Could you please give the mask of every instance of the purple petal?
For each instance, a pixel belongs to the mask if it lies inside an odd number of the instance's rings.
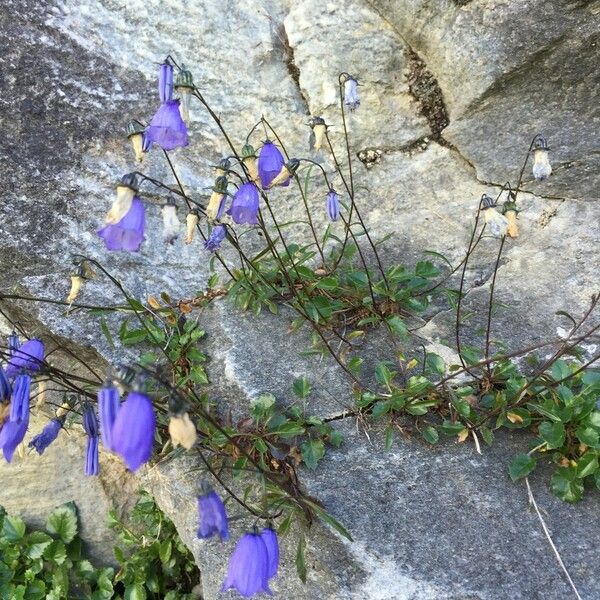
[[[266,189],[277,175],[278,175],[285,163],[285,161],[280,151],[271,141],[267,140],[264,143],[260,151],[258,162],[258,167],[259,175],[263,189]]]
[[[44,343],[37,339],[31,339],[23,344],[19,349],[15,350],[14,354],[12,355],[6,368],[6,375],[10,380],[22,371],[38,371],[44,358]]]
[[[120,405],[120,397],[119,392],[116,387],[109,385],[100,389],[98,393],[98,408],[100,424],[100,430],[104,447],[109,450],[113,450],[112,439],[112,429],[118,413]]]
[[[269,579],[277,574],[279,563],[279,548],[277,535],[272,528],[264,528],[261,533],[261,537],[266,546],[268,557],[268,566],[267,575]]]
[[[28,418],[19,422],[6,421],[0,432],[0,448],[2,448],[6,461],[10,463],[12,459],[16,447],[20,444],[24,437],[28,428],[29,422]]]
[[[159,91],[159,95],[161,103],[164,103],[172,100],[173,92],[173,67],[168,63],[164,63],[160,65],[158,83]]]
[[[227,576],[221,590],[225,591],[234,587],[243,597],[248,597],[261,592],[273,595],[268,586],[268,555],[266,546],[260,535],[252,533],[246,533],[239,541],[230,559]]]
[[[257,187],[252,183],[246,183],[238,189],[233,198],[231,206],[228,212],[236,224],[257,224],[257,218],[259,207],[259,193]]]
[[[31,377],[25,373],[17,377],[14,382],[11,399],[10,421],[16,422],[20,422],[24,420],[29,420],[30,400],[30,391]]]
[[[33,437],[28,446],[35,449],[41,456],[47,448],[57,437],[62,427],[62,422],[57,419],[52,419],[44,428],[41,433]]]
[[[4,401],[8,400],[11,394],[11,387],[7,377],[4,370],[0,364],[0,402],[4,402]]]
[[[189,145],[187,128],[184,121],[182,120],[179,108],[179,100],[170,100],[161,105],[155,114],[146,132],[146,144],[156,143],[164,150],[168,151]]]
[[[208,538],[218,532],[222,540],[229,539],[228,522],[226,511],[222,501],[216,492],[213,491],[198,498],[198,504],[200,523],[197,534],[199,538]]]
[[[117,224],[110,224],[98,230],[97,234],[104,239],[106,248],[111,251],[123,250],[133,252],[138,251],[144,238],[145,218],[145,211],[143,202],[137,196],[133,198],[131,206],[129,210]]]
[[[86,476],[95,476],[99,474],[99,460],[98,437],[94,436],[95,437],[88,437],[87,443],[85,468],[84,471]]]

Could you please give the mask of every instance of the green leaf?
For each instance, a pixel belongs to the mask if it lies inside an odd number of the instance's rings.
[[[593,474],[598,470],[598,457],[596,452],[591,451],[587,451],[577,462],[577,477],[581,479]]]
[[[493,433],[489,428],[485,426],[481,426],[480,428],[480,432],[484,441],[488,446],[492,445],[494,439],[494,435]]]
[[[302,457],[304,462],[309,469],[315,470],[319,461],[322,459],[325,453],[325,446],[322,440],[306,440],[301,446]]]
[[[303,535],[299,537],[297,549],[295,563],[298,576],[303,583],[306,583],[306,575],[305,552],[305,539]]]
[[[387,318],[386,317],[386,322],[390,328],[399,338],[404,339],[408,337],[408,330],[402,319],[397,315],[393,315]]]
[[[442,431],[447,435],[454,436],[461,432],[465,427],[463,423],[457,422],[453,422],[448,420],[444,420],[441,427]]]
[[[349,533],[335,518],[322,508],[316,504],[310,501],[308,502],[320,518],[348,540],[353,542],[353,539]]]
[[[26,539],[27,547],[27,556],[32,559],[36,559],[41,557],[45,549],[53,540],[48,534],[38,531],[34,531],[28,535]]]
[[[302,399],[307,398],[310,394],[312,390],[310,382],[306,376],[303,376],[296,379],[293,383],[293,391],[296,396]]]
[[[567,502],[572,503],[579,501],[583,496],[584,488],[583,481],[577,475],[577,470],[572,468],[567,468],[561,467],[556,470],[551,479],[550,486],[553,493],[558,497]]]
[[[142,583],[136,583],[133,585],[128,585],[125,590],[124,600],[146,600],[146,591]]]
[[[142,329],[136,329],[134,330],[126,330],[121,336],[121,340],[124,345],[134,345],[142,342],[146,340],[147,334],[146,330]]]
[[[434,353],[426,353],[426,368],[430,371],[436,373],[440,375],[444,375],[446,371],[446,364],[444,360],[438,355]]]
[[[390,427],[386,428],[385,435],[385,450],[389,450],[392,447],[394,439],[394,430],[392,426],[388,426]]]
[[[100,320],[100,323],[101,329],[103,333],[106,338],[108,343],[111,348],[115,348],[114,340],[113,339],[107,324],[106,318],[103,315]]]
[[[55,540],[47,546],[43,552],[43,557],[48,561],[52,561],[59,565],[65,562],[67,556],[66,549],[64,543],[60,540]]]
[[[536,466],[536,460],[530,455],[522,453],[515,456],[511,462],[509,468],[509,474],[512,480],[516,481],[526,476],[533,471]]]
[[[72,541],[78,531],[77,515],[74,503],[68,503],[54,509],[47,519],[46,530],[50,533],[58,536],[64,543],[68,543]]]
[[[17,517],[5,516],[4,519],[2,531],[2,537],[12,543],[17,542],[23,538],[26,530],[26,526],[23,520]]]
[[[559,359],[559,360],[555,361],[551,369],[551,373],[553,378],[557,381],[563,379],[567,377],[572,373],[565,361]]]
[[[170,560],[172,552],[172,544],[171,540],[165,540],[160,544],[159,553],[159,557],[162,563],[165,564]]]
[[[434,426],[429,426],[421,432],[426,441],[432,444],[437,443],[439,439],[439,435],[437,431]]]
[[[549,449],[555,449],[559,448],[564,444],[565,438],[565,429],[563,424],[559,422],[557,423],[552,423],[548,421],[540,423],[539,429],[539,433],[543,440],[546,442]]]
[[[577,429],[575,433],[578,439],[583,443],[594,448],[600,448],[600,433],[595,428],[588,426],[589,427],[582,426]]]
[[[289,438],[301,435],[305,432],[305,428],[300,424],[296,422],[292,421],[287,421],[269,429],[269,433],[275,434],[283,438]]]

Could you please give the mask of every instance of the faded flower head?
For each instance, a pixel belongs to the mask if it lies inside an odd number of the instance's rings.
[[[220,246],[222,242],[226,236],[226,226],[220,224],[213,227],[209,237],[204,243],[204,248],[212,252],[216,251]]]
[[[199,213],[197,209],[192,209],[186,216],[186,229],[185,244],[191,244],[195,235],[199,221]]]
[[[358,92],[358,82],[354,77],[350,75],[346,75],[344,83],[344,103],[350,111],[356,110],[360,105],[360,100]]]
[[[133,148],[135,157],[137,162],[142,162],[145,154],[144,145],[144,139],[145,127],[141,125],[137,120],[131,120],[127,127],[127,136]]]
[[[298,168],[300,163],[298,159],[291,159],[285,163],[278,175],[272,180],[268,187],[269,189],[273,187],[281,185],[285,187],[289,185],[291,178],[296,172]]]
[[[131,207],[133,199],[139,191],[139,183],[136,173],[128,173],[122,177],[116,189],[116,197],[111,208],[107,214],[105,221],[108,224],[114,224],[119,222],[129,211]]]
[[[234,196],[228,213],[236,224],[258,224],[257,218],[259,207],[259,193],[255,184],[251,182],[242,185],[236,192]]]
[[[107,224],[96,232],[105,242],[106,248],[111,251],[117,251],[122,250],[130,252],[137,252],[139,249],[144,238],[145,218],[145,211],[143,203],[136,195],[132,200],[131,206],[128,212],[124,215],[120,221],[115,224]]]
[[[191,94],[194,86],[192,73],[182,65],[182,70],[177,75],[175,81],[175,89],[180,96],[181,104],[181,114],[184,121],[189,122],[189,114]]]
[[[508,219],[497,211],[495,207],[496,205],[494,200],[486,194],[483,194],[481,200],[483,208],[482,207],[485,222],[494,237],[500,238],[506,235],[509,226]]]
[[[188,132],[185,123],[182,119],[179,108],[179,100],[169,100],[160,106],[151,121],[149,126],[146,131],[144,142],[145,147],[149,148],[152,143],[159,145],[164,151],[170,151],[180,147],[184,147],[188,145]]]
[[[44,346],[43,342],[37,339],[31,339],[20,346],[11,356],[7,365],[5,372],[7,378],[12,379],[20,373],[27,372],[32,373],[40,370],[44,356]]]
[[[168,244],[173,244],[179,235],[181,224],[177,216],[177,207],[175,201],[171,198],[169,198],[166,204],[164,204],[162,208],[163,226],[163,241]]]
[[[318,116],[310,117],[309,124],[310,128],[311,126],[310,147],[318,152],[321,148],[327,132],[327,125],[324,119]]]
[[[189,450],[195,445],[197,437],[197,433],[195,425],[191,420],[188,413],[186,412],[180,414],[172,415],[170,419],[168,429],[173,446],[176,447],[180,445]]]
[[[198,497],[199,524],[197,536],[204,539],[212,537],[214,534],[218,534],[223,541],[229,539],[228,520],[225,507],[221,499],[214,490]]]
[[[541,181],[548,179],[553,171],[550,163],[548,154],[549,150],[547,142],[544,136],[538,135],[534,141],[533,158],[533,166],[532,168],[533,174],[536,180]]]
[[[267,548],[261,535],[254,533],[245,533],[240,539],[230,559],[227,577],[220,591],[225,591],[232,588],[236,589],[242,596],[249,597],[262,592],[272,595],[268,585],[269,575],[269,557]]]
[[[29,447],[35,449],[38,454],[42,455],[49,445],[54,442],[58,435],[62,427],[63,423],[61,419],[56,418],[49,421],[41,432],[32,438],[29,444]]]
[[[205,209],[205,212],[208,219],[213,220],[219,220],[224,214],[227,195],[228,179],[224,176],[218,176],[215,181],[209,201]]]
[[[339,218],[340,212],[340,208],[339,197],[337,193],[334,189],[330,189],[327,196],[327,213],[331,221],[335,221]]]
[[[278,176],[285,164],[283,156],[275,144],[269,140],[266,140],[261,148],[258,160],[258,172],[262,187],[266,189],[270,186],[273,180]]]
[[[112,450],[121,456],[131,471],[136,471],[151,458],[156,426],[156,419],[151,400],[147,395],[137,391],[134,391],[128,394],[117,415],[112,430]]]
[[[241,152],[242,161],[247,170],[249,179],[255,183],[258,184],[260,180],[258,169],[258,165],[256,152],[253,146],[249,144],[245,144],[242,149]]]

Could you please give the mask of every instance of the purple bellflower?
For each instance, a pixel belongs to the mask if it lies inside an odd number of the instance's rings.
[[[208,493],[198,497],[199,523],[199,527],[197,533],[197,537],[206,539],[217,533],[220,535],[221,540],[226,540],[229,538],[228,523],[228,519],[224,505],[217,493],[213,490]]]
[[[259,193],[257,188],[254,183],[244,183],[237,191],[233,197],[231,206],[228,212],[236,224],[258,224],[257,217],[259,207]]]
[[[268,527],[263,529],[260,535],[266,547],[268,556],[268,564],[267,577],[270,579],[276,575],[279,567],[279,547],[277,535],[275,531],[270,527]]]
[[[138,196],[133,198],[131,206],[128,212],[115,224],[108,224],[97,231],[97,234],[104,239],[106,247],[109,251],[115,251],[122,250],[130,252],[137,252],[144,238],[145,216],[145,211],[143,203]]]
[[[180,100],[169,100],[162,104],[159,108],[152,119],[146,131],[145,136],[144,143],[148,148],[150,144],[155,143],[161,147],[164,151],[170,151],[180,147],[184,147],[188,145],[188,133],[186,125],[181,116],[179,108]]]
[[[13,384],[11,399],[10,421],[15,422],[20,422],[24,420],[29,420],[30,402],[30,393],[31,377],[27,374],[21,374],[16,377]]]
[[[0,431],[0,448],[2,448],[6,461],[10,463],[17,447],[22,441],[25,435],[29,425],[29,419],[28,417],[20,422],[6,421]]]
[[[273,595],[268,586],[269,558],[267,548],[260,534],[254,533],[246,533],[239,541],[230,559],[227,576],[221,590],[222,591],[234,588],[244,597],[249,597],[262,592]]]
[[[350,111],[356,110],[360,105],[360,100],[358,92],[358,83],[356,79],[348,74],[344,83],[344,103]]]
[[[172,100],[174,84],[173,71],[173,66],[166,62],[160,65],[158,83],[160,100],[162,104]]]
[[[110,383],[108,383],[98,390],[98,408],[100,425],[100,429],[103,445],[108,450],[113,450],[112,435],[112,429],[120,407],[120,395],[118,389]]]
[[[340,212],[340,206],[338,194],[332,189],[330,189],[327,198],[327,212],[330,220],[335,221],[339,218]]]
[[[263,189],[267,189],[280,172],[285,164],[285,161],[280,151],[270,140],[266,140],[263,145],[260,151],[258,161],[258,170],[259,176]]]
[[[61,420],[56,418],[49,421],[44,428],[41,433],[33,437],[28,446],[35,449],[39,455],[42,455],[46,449],[57,437],[61,429],[63,424]]]
[[[44,343],[37,339],[31,339],[15,350],[10,359],[6,368],[6,375],[8,379],[12,379],[22,372],[34,372],[39,370],[44,357]]]
[[[91,405],[85,405],[83,413],[83,425],[88,437],[87,442],[85,468],[84,472],[86,476],[94,476],[99,474],[99,452],[98,443],[99,437],[98,424],[95,412]]]
[[[209,237],[204,243],[204,248],[212,252],[216,251],[220,246],[226,235],[226,227],[220,224],[213,227]]]
[[[15,351],[19,349],[20,345],[21,345],[20,342],[18,334],[14,331],[9,335],[8,340],[8,344],[9,356],[12,356],[15,352]]]
[[[0,364],[0,402],[4,402],[4,401],[8,400],[11,394],[11,387],[7,377],[4,370]]]
[[[112,450],[121,456],[131,471],[136,471],[151,458],[156,424],[156,419],[151,400],[147,395],[137,391],[134,391],[128,394],[117,415],[112,430]]]

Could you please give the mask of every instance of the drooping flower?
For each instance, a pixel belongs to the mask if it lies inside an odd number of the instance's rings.
[[[289,185],[291,178],[296,172],[300,164],[298,159],[290,159],[281,169],[279,173],[271,182],[268,187],[269,189],[273,187],[281,185],[285,187]]]
[[[79,265],[70,275],[71,285],[69,293],[66,300],[69,304],[75,301],[79,294],[83,285],[87,279],[86,274],[86,270],[83,265]]]
[[[177,207],[173,198],[169,198],[166,204],[162,206],[163,228],[163,241],[168,244],[173,244],[179,235],[181,224],[177,216]]]
[[[351,75],[347,75],[344,84],[344,103],[350,111],[354,111],[358,108],[360,104],[360,100],[358,92],[358,83],[356,79]]]
[[[7,377],[4,370],[0,364],[0,403],[8,400],[11,394],[11,387]]]
[[[327,130],[327,125],[322,117],[316,116],[309,119],[309,125],[312,130],[309,144],[311,148],[318,152],[321,148],[323,144]]]
[[[327,196],[327,213],[331,221],[335,221],[339,218],[340,212],[340,208],[339,197],[334,189],[330,189]]]
[[[129,210],[117,224],[108,224],[104,227],[98,230],[97,234],[104,239],[106,248],[111,251],[115,251],[122,250],[130,252],[137,252],[139,249],[144,238],[145,216],[144,204],[139,197],[135,196]]]
[[[205,210],[207,218],[211,220],[219,220],[224,213],[227,194],[228,179],[224,176],[220,176],[216,178],[213,188],[211,196]]]
[[[552,168],[550,163],[548,154],[549,150],[547,142],[544,136],[538,135],[535,140],[533,154],[534,152],[534,157],[532,170],[535,179],[539,181],[546,180],[552,174]]]
[[[180,96],[181,104],[181,113],[184,121],[189,122],[189,113],[191,93],[194,87],[193,78],[192,73],[188,70],[186,70],[184,65],[182,65],[182,69],[179,71],[175,80],[175,89]]]
[[[120,408],[120,395],[118,389],[108,381],[104,386],[99,389],[97,397],[98,401],[98,409],[100,425],[100,431],[104,447],[108,450],[113,450],[112,433],[113,426]]]
[[[249,179],[253,182],[258,184],[260,179],[258,168],[257,157],[256,152],[253,146],[249,144],[243,146],[241,153],[242,161],[247,171]]]
[[[6,461],[10,463],[17,447],[22,441],[25,435],[29,425],[29,417],[19,422],[10,421],[6,421],[0,431],[0,448],[2,448]]]
[[[42,432],[33,437],[29,443],[29,447],[35,449],[39,455],[42,455],[49,445],[54,442],[58,435],[61,429],[63,424],[62,420],[56,418],[49,421],[44,428]]]
[[[128,138],[134,151],[135,158],[137,162],[142,162],[145,154],[144,145],[144,137],[145,127],[135,120],[129,122],[126,130]]]
[[[254,533],[246,533],[239,541],[230,559],[227,577],[220,591],[225,591],[234,587],[243,597],[249,597],[262,592],[272,595],[272,593],[268,586],[269,558],[267,548],[260,534]]]
[[[40,370],[44,356],[44,345],[42,341],[37,339],[31,339],[26,342],[16,349],[10,358],[6,368],[6,375],[10,380],[20,373],[25,372],[33,373]]]
[[[495,207],[496,205],[494,200],[486,194],[483,194],[481,199],[483,206],[483,214],[485,222],[488,226],[493,236],[499,238],[503,237],[507,232],[509,223],[507,218],[498,212]]]
[[[25,373],[17,376],[14,381],[11,398],[11,402],[10,421],[16,422],[20,422],[24,420],[29,420],[30,404],[30,396],[31,376]]]
[[[264,189],[267,189],[280,172],[285,163],[283,156],[275,144],[269,140],[266,140],[261,148],[258,160],[258,171],[261,184]]]
[[[506,218],[508,222],[507,235],[512,238],[518,237],[519,233],[517,219],[518,211],[515,202],[511,201],[506,201],[503,206],[503,213]]]
[[[170,151],[180,147],[184,147],[188,145],[188,132],[185,123],[182,119],[179,108],[180,100],[170,100],[161,105],[153,117],[146,131],[144,143],[148,149],[152,143],[159,145],[164,151]]]
[[[268,557],[268,568],[267,577],[270,579],[276,575],[279,567],[279,547],[277,535],[275,531],[270,527],[262,529],[261,537],[266,546]]]
[[[105,219],[106,224],[116,224],[130,211],[133,200],[139,190],[138,176],[134,173],[128,173],[122,177],[116,188],[116,197]]]
[[[121,456],[131,471],[136,471],[151,458],[156,424],[156,419],[151,400],[146,394],[137,391],[133,391],[128,394],[117,415],[112,430],[112,441],[113,451]]]
[[[88,437],[87,441],[85,467],[84,471],[86,476],[94,476],[99,474],[99,454],[98,443],[99,439],[98,424],[95,412],[92,406],[88,404],[84,407],[83,414],[83,426]]]
[[[209,538],[213,535],[219,533],[221,540],[229,539],[228,520],[224,504],[216,492],[213,490],[208,493],[198,497],[199,524],[197,536],[204,539]]]
[[[193,209],[186,215],[186,231],[185,244],[191,244],[193,240],[199,221],[199,214],[197,209]]]
[[[220,224],[213,227],[209,237],[204,243],[204,248],[212,252],[216,251],[220,246],[222,242],[226,236],[226,226]]]
[[[173,66],[167,62],[161,64],[159,70],[158,84],[160,100],[162,104],[172,100],[173,94]]]
[[[168,429],[173,446],[176,447],[180,445],[189,450],[195,445],[197,437],[197,433],[195,425],[191,420],[188,413],[184,411],[184,413],[172,415],[170,419]]]
[[[255,183],[244,183],[235,193],[228,213],[236,224],[258,224],[257,218],[259,207],[259,193]]]

